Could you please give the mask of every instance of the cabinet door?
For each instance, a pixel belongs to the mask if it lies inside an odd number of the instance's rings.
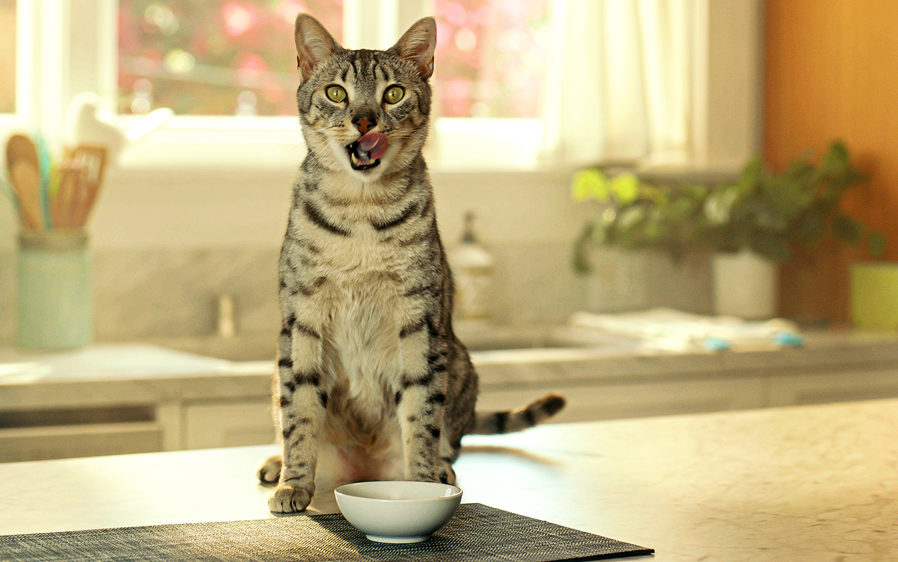
[[[898,397],[898,368],[886,369],[817,374],[784,375],[771,377],[770,382],[771,406],[800,405],[874,399]]]
[[[254,400],[188,404],[184,410],[184,423],[185,447],[189,449],[241,446],[273,443],[275,438],[270,399],[258,399]]]
[[[476,409],[483,411],[512,409],[529,403],[553,389],[566,397],[567,404],[564,410],[551,419],[551,423],[587,421],[620,418],[641,417],[764,407],[765,383],[761,378],[732,378],[712,380],[600,385],[569,386],[554,388],[494,391],[488,388],[483,389]]]

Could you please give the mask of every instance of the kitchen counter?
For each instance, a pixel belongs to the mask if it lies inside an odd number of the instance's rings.
[[[777,560],[898,559],[895,521],[898,516],[898,400],[874,401],[642,419],[542,426],[516,435],[467,437],[456,467],[465,502],[478,502],[656,549],[657,560]],[[271,518],[265,506],[268,490],[254,483],[255,468],[274,446],[249,447],[0,464],[0,534],[11,534],[153,524]],[[333,511],[333,502],[327,490],[319,490],[313,505],[319,511]]]
[[[481,379],[481,388],[489,390],[554,384],[563,386],[600,381],[607,383],[634,383],[674,377],[683,379],[739,377],[751,372],[770,374],[804,372],[820,373],[877,369],[898,365],[898,335],[886,333],[821,332],[809,335],[803,347],[787,348],[763,345],[728,351],[686,350],[674,351],[618,340],[606,345],[477,351],[470,353]],[[113,395],[130,402],[173,397],[201,398],[210,392],[219,397],[237,397],[270,391],[270,379],[275,370],[274,361],[230,361],[160,346],[134,343],[105,343],[78,350],[54,353],[30,352],[0,347],[0,410],[71,404],[79,401],[72,393],[82,389],[98,392],[93,401],[102,401]],[[180,348],[211,346],[208,339],[180,338]],[[221,388],[209,389],[207,383],[210,377],[219,377],[224,383]],[[241,346],[239,337],[230,345]],[[221,347],[225,342],[218,341],[213,347]]]
[[[231,361],[148,344],[98,344],[80,350],[58,353],[29,353],[0,347],[0,461],[11,461],[261,444],[273,441],[270,393],[274,361]],[[569,404],[552,422],[573,422],[898,397],[898,337],[893,334],[868,335],[845,332],[809,333],[804,347],[791,349],[757,344],[719,353],[703,350],[671,351],[617,338],[564,347],[559,344],[577,342],[570,333],[542,341],[555,347],[471,352],[481,379],[478,410],[501,410],[519,407],[552,390],[566,395]],[[239,340],[180,341],[182,349],[245,345]],[[506,332],[519,342],[539,336],[539,332]]]

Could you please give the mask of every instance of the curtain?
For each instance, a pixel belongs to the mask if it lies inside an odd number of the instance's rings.
[[[600,161],[640,161],[675,162],[686,160],[691,153],[690,139],[692,72],[695,0],[558,0],[553,5],[553,17],[562,40],[552,58],[559,63],[550,68],[545,109],[547,132],[546,155],[566,163],[591,164]]]

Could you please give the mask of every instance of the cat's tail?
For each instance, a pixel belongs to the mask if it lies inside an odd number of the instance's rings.
[[[556,393],[551,393],[527,405],[510,411],[505,411],[482,413],[477,413],[473,434],[498,434],[518,431],[532,427],[554,415],[564,407],[566,402],[563,396]]]

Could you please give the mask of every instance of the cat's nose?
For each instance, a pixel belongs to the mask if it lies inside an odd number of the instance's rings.
[[[359,131],[363,134],[367,133],[368,131],[376,126],[376,119],[372,116],[364,115],[353,119],[353,123]]]

